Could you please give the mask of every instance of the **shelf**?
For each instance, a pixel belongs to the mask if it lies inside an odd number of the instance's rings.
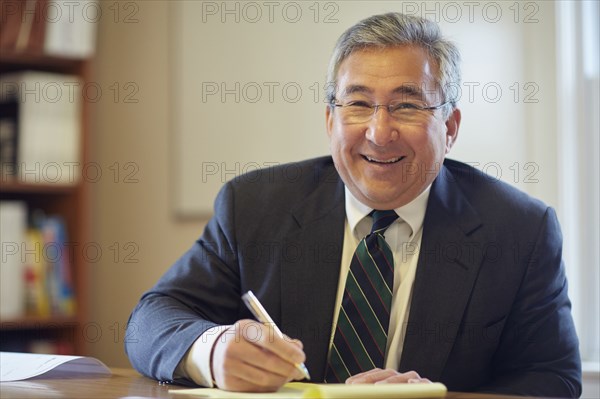
[[[87,319],[88,306],[89,262],[82,251],[74,251],[69,267],[70,278],[74,294],[75,312],[73,316],[54,314],[44,317],[29,316],[0,320],[0,349],[27,352],[43,349],[53,353],[87,354],[88,344],[85,335],[82,334],[83,320]],[[4,172],[0,178],[0,201],[18,201],[24,203],[28,211],[28,217],[33,220],[39,214],[62,218],[70,242],[81,243],[90,243],[90,185],[79,176],[73,180],[21,180],[19,175],[9,175]],[[0,76],[15,72],[34,71],[55,73],[75,76],[83,82],[89,81],[91,75],[90,60],[51,56],[40,53],[8,51],[2,49],[0,53]],[[77,118],[81,127],[78,154],[79,162],[85,164],[89,151],[89,102],[82,101]]]
[[[24,183],[14,182],[2,182],[0,185],[0,193],[32,194],[70,194],[77,190],[78,186],[71,184],[46,184]]]
[[[59,184],[37,184],[13,182],[2,182],[0,185],[0,193],[21,194],[44,194],[59,195],[70,194],[76,191],[78,186],[77,185]]]
[[[9,320],[4,320],[0,321],[0,331],[35,329],[57,329],[74,328],[79,323],[75,317],[57,316],[42,317],[30,316]]]
[[[85,60],[51,56],[40,53],[34,53],[18,52],[2,50],[0,54],[0,71],[7,71],[29,69],[60,72],[58,71],[70,71],[74,72],[80,69]]]

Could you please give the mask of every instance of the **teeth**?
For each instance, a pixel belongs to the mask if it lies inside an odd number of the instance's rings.
[[[388,160],[381,160],[369,157],[370,156],[365,156],[367,160],[371,162],[386,163],[394,163],[400,160],[402,158],[400,157],[395,158]]]

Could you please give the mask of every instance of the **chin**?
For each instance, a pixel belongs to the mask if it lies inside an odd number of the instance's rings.
[[[368,201],[367,204],[375,209],[381,210],[394,209],[398,206],[394,204],[398,202],[398,196],[389,196],[373,195],[365,196],[365,200]]]

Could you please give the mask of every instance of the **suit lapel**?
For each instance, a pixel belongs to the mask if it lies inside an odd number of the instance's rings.
[[[322,380],[325,369],[340,268],[345,218],[344,193],[343,184],[332,166],[322,178],[326,180],[317,186],[316,190],[297,208],[291,211],[297,228],[284,237],[284,254],[281,273],[281,305],[282,329],[289,335],[302,340],[307,358],[306,364],[313,379]]]
[[[423,376],[433,380],[438,380],[442,373],[447,358],[455,339],[483,257],[481,249],[483,238],[480,218],[458,187],[451,172],[444,166],[432,187],[425,217],[421,247],[413,290],[413,294],[400,366],[400,371],[416,370]]]

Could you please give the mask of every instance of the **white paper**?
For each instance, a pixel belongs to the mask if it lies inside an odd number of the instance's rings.
[[[57,355],[36,354],[9,352],[0,352],[0,382],[4,382],[24,380],[45,374],[52,371],[52,377],[57,377],[78,374],[95,374],[110,375],[111,373],[107,366],[97,359],[89,357]]]

